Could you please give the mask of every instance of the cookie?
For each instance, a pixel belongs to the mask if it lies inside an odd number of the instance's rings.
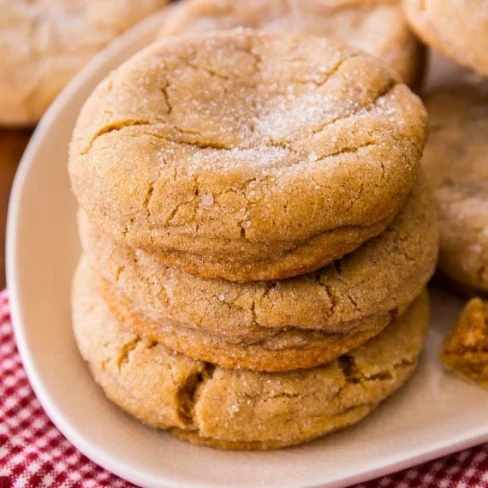
[[[286,373],[260,373],[244,370],[227,370],[209,363],[196,361],[167,349],[161,344],[141,338],[122,326],[110,313],[97,292],[93,281],[83,279],[83,274],[76,274],[73,292],[73,322],[78,345],[96,380],[110,399],[132,415],[149,425],[164,429],[189,441],[226,449],[273,449],[302,443],[357,422],[373,411],[379,403],[401,387],[414,370],[426,337],[428,318],[428,300],[425,292],[403,316],[366,345],[323,367]]]
[[[426,101],[431,121],[431,134],[425,151],[422,165],[433,188],[437,206],[440,234],[440,246],[439,269],[446,276],[467,291],[475,291],[488,292],[488,167],[486,163],[488,124],[488,92],[480,86],[466,84],[441,87],[428,95]]]
[[[424,72],[425,60],[425,50],[410,30],[402,14],[401,1],[367,0],[309,0],[301,2],[290,0],[189,0],[179,3],[171,14],[165,18],[158,37],[191,33],[203,33],[213,30],[226,30],[238,27],[245,27],[273,32],[283,32],[301,34],[310,34],[326,37],[354,46],[382,59],[386,64],[397,72],[405,83],[411,86],[419,86]]]
[[[402,0],[406,17],[412,28],[422,40],[459,64],[470,68],[484,75],[488,75],[488,4],[484,2],[474,2],[470,0]]]
[[[397,309],[387,312],[374,314],[347,325],[351,328],[347,331],[335,333],[313,330],[305,330],[292,327],[285,329],[261,329],[262,338],[253,340],[212,335],[195,328],[189,328],[162,319],[158,321],[151,320],[136,310],[128,297],[114,292],[106,282],[99,285],[99,291],[115,318],[124,326],[138,334],[160,343],[170,349],[181,353],[193,359],[214,363],[225,368],[238,369],[248,369],[257,371],[278,372],[309,368],[328,363],[351,350],[358,347],[377,335],[405,310]],[[93,273],[86,274],[96,281]]]
[[[0,61],[0,125],[15,126],[35,124],[55,97],[77,72],[99,51],[121,33],[129,27],[166,4],[168,0],[145,0],[131,1],[107,0],[103,1],[89,0],[62,0],[54,2],[47,0],[32,1],[22,0],[15,1],[0,0],[0,9],[2,13],[0,19],[0,50],[2,54]]]
[[[93,227],[84,214],[80,214],[80,233],[85,253],[97,273],[113,287],[113,292],[130,297],[134,309],[153,322],[163,322],[207,333],[230,342],[249,344],[274,337],[284,329],[313,329],[334,334],[345,334],[352,330],[358,330],[359,322],[367,316],[382,314],[386,316],[406,307],[419,294],[435,270],[438,250],[438,235],[434,205],[422,174],[402,211],[381,235],[369,241],[356,251],[331,265],[311,274],[279,282],[234,283],[221,280],[208,280],[166,267],[148,253],[115,244],[100,230]]]
[[[476,298],[469,301],[462,311],[456,324],[452,332],[445,338],[441,352],[441,360],[445,367],[462,378],[488,388],[488,305],[479,298]]]
[[[101,83],[85,104],[76,125],[70,151],[69,169],[74,192],[87,216],[117,242],[154,253],[163,264],[206,277],[242,281],[282,279],[315,270],[346,254],[385,229],[399,210],[413,187],[427,132],[426,113],[420,100],[388,69],[371,57],[327,39],[270,34],[245,29],[197,36],[173,37],[157,42],[130,59]]]

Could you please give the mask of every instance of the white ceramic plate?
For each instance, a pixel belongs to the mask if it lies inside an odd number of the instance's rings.
[[[79,248],[75,225],[75,205],[67,175],[67,150],[75,119],[84,100],[93,88],[108,72],[151,40],[159,22],[157,15],[132,30],[94,60],[59,97],[40,124],[25,154],[15,182],[11,201],[8,230],[8,280],[15,333],[20,353],[32,386],[48,415],[70,441],[96,463],[124,478],[144,487],[316,487],[320,486],[339,487],[382,475],[488,440],[488,393],[444,373],[438,361],[439,346],[445,331],[453,322],[461,304],[456,299],[440,291],[434,291],[432,332],[418,372],[411,382],[367,420],[348,430],[304,446],[275,452],[226,452],[197,447],[175,440],[166,434],[143,426],[109,403],[91,378],[77,351],[71,330],[69,298],[72,274],[79,255]]]

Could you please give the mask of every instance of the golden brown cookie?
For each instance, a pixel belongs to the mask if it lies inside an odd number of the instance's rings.
[[[130,1],[108,0],[61,0],[54,2],[50,0],[29,1],[25,0],[0,0],[0,50],[2,54],[0,58],[0,125],[34,125],[54,98],[78,71],[99,51],[121,33],[129,27],[166,4],[168,0],[144,0]]]
[[[488,4],[484,1],[460,0],[402,0],[406,17],[412,28],[423,41],[444,54],[459,64],[466,66],[484,75],[488,75]]]
[[[285,0],[188,0],[178,4],[171,13],[165,18],[158,37],[191,33],[205,33],[211,30],[226,30],[238,27],[245,27],[273,32],[308,34],[326,37],[348,44],[377,56],[398,73],[404,82],[411,86],[419,86],[424,72],[425,58],[425,50],[410,30],[404,18],[400,0],[309,0],[305,1]]]
[[[435,269],[438,249],[438,235],[434,205],[422,176],[401,212],[382,234],[363,245],[360,249],[329,266],[311,274],[279,282],[234,283],[221,280],[208,280],[166,267],[149,254],[112,243],[100,229],[95,229],[87,220],[86,215],[80,214],[80,232],[85,253],[98,273],[120,294],[130,297],[134,308],[153,322],[163,322],[207,333],[235,343],[254,343],[275,336],[283,329],[314,329],[330,333],[346,333],[359,327],[359,322],[366,317],[379,314],[387,317],[399,309],[403,309],[419,295]]]
[[[397,214],[414,183],[427,132],[425,110],[419,99],[388,69],[371,57],[323,38],[287,36],[246,30],[238,30],[197,36],[172,37],[154,44],[129,60],[102,82],[84,105],[74,131],[69,164],[72,186],[82,208],[92,220],[119,242],[154,253],[165,264],[206,277],[239,280],[281,279],[312,271],[357,248],[364,241],[379,234]]]
[[[192,360],[183,355],[170,351],[160,344],[142,338],[130,332],[116,321],[98,295],[93,280],[85,280],[83,274],[78,273],[75,279],[73,294],[73,318],[75,333],[81,353],[88,362],[95,378],[109,398],[128,412],[149,425],[165,429],[190,441],[227,449],[272,449],[302,443],[357,422],[374,410],[378,404],[400,387],[413,372],[426,337],[428,320],[428,302],[426,292],[414,303],[404,315],[368,344],[323,367],[286,373],[259,373],[243,370],[227,370],[211,364]]]
[[[429,94],[426,100],[431,122],[431,134],[425,151],[422,165],[434,191],[438,212],[441,244],[439,266],[442,273],[467,291],[471,290],[488,292],[488,167],[486,163],[488,150],[488,92],[482,86],[468,85],[455,85],[440,88]]]
[[[476,298],[469,301],[461,313],[457,322],[452,332],[445,338],[441,352],[441,359],[445,367],[461,377],[468,380],[486,387],[488,387],[488,305],[479,298]]]
[[[273,372],[280,372],[315,367],[332,361],[351,350],[358,347],[377,335],[403,313],[404,309],[374,314],[347,325],[349,330],[337,333],[326,332],[318,330],[306,330],[292,327],[285,329],[269,329],[261,328],[261,339],[253,339],[231,338],[207,334],[196,328],[191,328],[161,319],[157,321],[151,320],[135,309],[133,304],[128,297],[114,292],[112,288],[105,282],[98,286],[99,292],[113,315],[124,326],[142,336],[160,343],[168,348],[194,359],[213,363],[226,368]],[[83,264],[82,268],[91,279],[96,282],[95,273],[90,273],[88,266]]]

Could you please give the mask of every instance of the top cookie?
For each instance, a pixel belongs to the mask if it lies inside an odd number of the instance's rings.
[[[487,160],[488,148],[488,92],[481,87],[466,85],[456,85],[441,88],[431,93],[426,99],[431,121],[431,133],[422,164],[433,188],[437,205],[441,245],[439,263],[440,270],[465,291],[474,290],[488,292],[488,168]]]
[[[484,1],[462,0],[403,0],[405,13],[410,25],[424,41],[461,65],[469,67],[482,74],[488,75],[488,2]]]
[[[424,70],[424,49],[411,32],[404,18],[399,0],[309,0],[300,2],[291,0],[187,0],[176,5],[173,11],[163,21],[159,36],[178,35],[185,33],[204,33],[210,30],[224,30],[240,27],[246,27],[275,32],[281,32],[322,36],[346,43],[370,53],[380,58],[400,75],[403,81],[411,86],[419,86]]]
[[[131,1],[109,0],[100,1],[94,0],[39,0],[35,1],[19,0],[0,0],[0,93],[0,125],[33,125],[38,121],[45,110],[59,92],[87,61],[122,32],[146,16],[166,4],[168,0],[145,0]]]
[[[414,183],[427,132],[425,110],[419,99],[388,69],[372,57],[326,39],[270,34],[256,31],[238,30],[204,35],[168,38],[147,48],[112,73],[91,95],[82,110],[71,141],[69,170],[75,193],[92,222],[104,229],[117,241],[158,254],[160,261],[192,273],[235,280],[281,279],[315,270],[353,250],[383,230],[398,212]]]

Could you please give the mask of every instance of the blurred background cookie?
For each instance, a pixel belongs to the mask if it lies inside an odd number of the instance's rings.
[[[465,292],[473,291],[488,292],[488,102],[488,91],[481,85],[462,84],[446,86],[436,89],[427,96],[425,102],[429,113],[431,128],[429,141],[425,150],[422,165],[433,188],[437,205],[441,244],[439,264],[440,271],[456,284]]]
[[[204,33],[210,30],[221,30],[244,27],[276,32],[310,34],[327,37],[364,50],[380,58],[400,75],[404,82],[413,87],[419,87],[424,72],[425,62],[424,48],[411,32],[404,18],[399,0],[310,0],[303,1],[290,0],[189,0],[178,3],[164,21],[158,37],[188,33]]]
[[[45,0],[32,1],[24,0],[0,0],[0,126],[19,126],[34,125],[60,91],[80,69],[87,62],[99,51],[125,30],[146,16],[162,7],[169,0],[61,0],[57,1]]]
[[[412,28],[424,42],[441,52],[459,64],[468,67],[481,74],[488,75],[488,3],[484,1],[462,0],[403,0],[405,14]]]

